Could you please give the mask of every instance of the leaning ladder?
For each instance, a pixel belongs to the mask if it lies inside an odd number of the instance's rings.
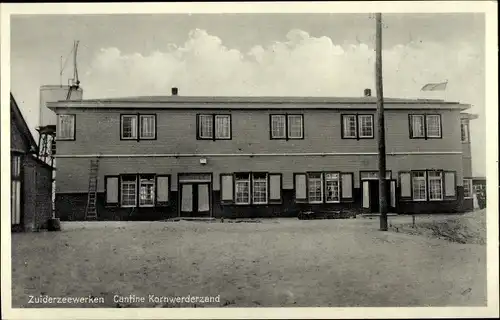
[[[97,208],[96,204],[97,200],[97,185],[98,177],[99,159],[90,161],[89,182],[88,197],[87,205],[85,215],[85,220],[96,219],[97,217]]]

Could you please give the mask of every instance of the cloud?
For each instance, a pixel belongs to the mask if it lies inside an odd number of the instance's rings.
[[[292,30],[286,34],[285,40],[275,42],[266,46],[258,45],[245,52],[225,46],[219,37],[208,34],[205,30],[195,29],[190,32],[185,43],[181,45],[169,44],[169,49],[164,52],[155,52],[146,56],[139,54],[124,54],[117,48],[105,48],[96,54],[86,75],[82,78],[86,91],[86,97],[101,97],[143,95],[168,95],[172,86],[178,86],[182,95],[296,95],[329,96],[359,96],[365,87],[374,89],[374,50],[368,44],[348,45],[335,44],[329,37],[314,37],[302,30]],[[435,43],[421,42],[395,46],[384,50],[384,91],[387,96],[419,96],[421,86],[427,82],[449,80],[449,94],[452,98],[462,100],[474,100],[474,91],[468,86],[475,81],[482,81],[485,66],[479,65],[478,52],[466,43],[457,43],[450,47]]]
[[[365,87],[375,89],[374,67],[375,55],[372,44],[336,44],[328,37],[315,37],[302,30],[292,30],[287,33],[284,40],[267,45],[257,45],[244,52],[238,49],[226,47],[219,37],[209,34],[204,30],[196,29],[189,32],[187,39],[183,45],[169,44],[166,52],[155,52],[146,56],[139,54],[124,54],[117,48],[105,48],[95,55],[86,74],[82,79],[86,98],[144,95],[170,95],[170,87],[178,87],[181,95],[286,96],[361,96]],[[449,80],[446,96],[441,93],[432,96],[472,104],[471,112],[484,113],[484,71],[483,48],[474,47],[465,42],[438,43],[416,41],[405,44],[401,44],[385,49],[383,53],[384,95],[388,97],[424,97],[420,89],[425,83]],[[471,124],[472,138],[478,137],[472,146],[474,154],[485,155],[485,150],[480,137],[485,137],[484,116]],[[473,159],[475,172],[484,172],[484,156]]]

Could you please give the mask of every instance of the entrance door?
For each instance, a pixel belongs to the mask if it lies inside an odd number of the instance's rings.
[[[210,183],[204,182],[198,182],[196,183],[182,183],[180,195],[181,199],[180,204],[180,212],[181,216],[186,217],[209,217],[211,212],[210,207]]]
[[[369,180],[363,182],[368,184],[369,209],[371,213],[375,213],[379,212],[379,203],[380,205],[379,198],[380,195],[379,190],[379,180]],[[394,188],[392,187],[393,181],[389,180],[386,180],[386,196],[388,208],[389,212],[393,210],[394,203],[393,196]]]

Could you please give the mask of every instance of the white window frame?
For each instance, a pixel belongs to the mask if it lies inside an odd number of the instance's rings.
[[[357,138],[358,124],[357,125],[356,115],[352,114],[344,114],[346,115],[342,115],[342,124],[343,122],[342,128],[343,126],[342,138],[353,139]],[[354,124],[354,128],[351,128],[350,125],[352,123]],[[347,130],[352,130],[353,131],[349,131]]]
[[[304,129],[304,122],[303,115],[297,114],[290,114],[288,115],[287,116],[287,129],[288,139],[302,139],[304,136],[303,127]],[[292,127],[291,123],[292,123],[291,119],[300,119],[300,134],[296,135],[292,135],[296,133],[292,131]]]
[[[469,178],[465,178],[463,179],[464,193],[464,199],[473,199],[474,190],[473,189],[473,180]],[[469,196],[466,196],[465,190],[466,191],[465,187],[467,183],[469,190]]]
[[[462,119],[461,122],[460,126],[461,130],[461,142],[466,143],[470,141],[469,132],[469,121],[467,120]]]
[[[120,136],[122,140],[136,140],[138,137],[138,119],[137,115],[132,115],[124,114],[122,115],[121,116],[120,135]],[[124,127],[125,119],[132,119],[133,122],[135,118],[135,131],[133,127],[132,125],[131,132],[131,136],[127,138],[124,134]]]
[[[232,123],[231,125],[232,118],[230,114],[198,114],[198,133],[197,131],[198,137],[196,138],[203,140],[231,140],[232,136]],[[222,124],[217,121],[219,119],[227,119],[227,121],[222,123],[228,124],[226,129],[221,131],[219,127]],[[204,131],[209,131],[205,135]],[[203,130],[204,126],[206,130]]]
[[[427,185],[428,187],[429,201],[442,201],[444,197],[443,182],[443,172],[441,171],[433,171],[431,170],[427,172],[427,177],[428,181]],[[431,186],[431,181],[435,181],[437,180],[439,181],[440,191],[440,197],[438,198],[433,198],[433,190]]]
[[[198,132],[198,138],[201,139],[213,139],[214,135],[214,128],[213,115],[207,114],[202,114],[198,115],[198,127],[199,125]],[[202,130],[204,125],[208,126],[207,127],[206,130]],[[209,132],[210,133],[205,133],[205,132]]]
[[[226,114],[227,115],[215,115],[214,124],[215,132],[214,132],[216,141],[217,140],[226,140],[231,139],[231,116]],[[224,129],[228,129],[226,130],[219,130],[222,128],[219,128],[222,124],[217,121],[219,119],[227,119],[227,122],[224,123],[228,126]],[[226,135],[223,134],[226,133]]]
[[[340,203],[341,199],[341,190],[340,173],[336,172],[326,172],[324,175],[324,181],[326,193],[325,194],[325,202],[328,203]],[[337,200],[329,200],[328,197],[328,186],[329,182],[336,182],[337,184]]]
[[[275,115],[270,115],[271,119],[271,138],[274,139],[286,139],[287,135],[287,123],[286,125],[287,120],[286,115],[279,115],[273,114]],[[277,121],[274,120],[279,120]]]
[[[426,135],[427,138],[441,138],[442,136],[441,119],[441,115],[437,114],[433,114],[429,115],[429,113],[426,117],[425,125]],[[438,132],[437,134],[430,134],[429,131],[429,119],[431,118],[437,118],[437,125],[436,130],[437,128]]]
[[[254,173],[253,175],[252,173],[252,204],[267,204],[268,202],[269,186],[268,181],[268,177],[267,173],[265,174]],[[263,182],[265,187],[264,194],[264,200],[262,201],[256,201],[256,196],[257,184]]]
[[[139,115],[139,138],[143,140],[154,140],[156,137],[156,115],[145,114],[143,115]],[[151,122],[151,128],[147,128],[152,130],[146,132],[152,135],[143,135],[143,119],[152,119]]]
[[[139,178],[139,207],[153,207],[155,206],[156,194],[156,183],[155,178],[154,176],[146,175],[140,175]],[[152,186],[151,199],[151,203],[144,203],[144,201],[142,197],[142,190],[141,190],[143,186]]]
[[[134,177],[134,181],[130,181],[132,176],[128,176],[126,175],[120,177],[120,206],[125,208],[130,207],[136,207],[137,205],[137,175],[133,176]],[[132,204],[124,204],[124,194],[125,196],[124,190],[124,186],[126,185],[133,185],[134,187],[134,203]],[[124,181],[125,178],[128,181]]]
[[[245,178],[241,178],[243,174],[235,174],[234,177],[235,188],[234,189],[234,200],[235,204],[240,205],[249,205],[251,201],[252,196],[251,191],[251,179],[250,174],[246,175],[245,173]],[[247,187],[247,195],[248,201],[241,201],[238,199],[239,189],[239,185],[246,185]]]
[[[427,176],[426,171],[413,171],[411,174],[412,200],[415,201],[426,201],[427,199]],[[416,198],[415,187],[415,182],[416,180],[424,183],[424,197]],[[420,176],[416,176],[417,173]],[[424,174],[421,177],[420,174]]]
[[[58,116],[57,127],[56,139],[59,140],[75,140],[75,120],[76,118],[74,114],[59,114]],[[63,122],[66,121],[70,121],[66,123]]]
[[[323,179],[323,173],[308,173],[307,176],[307,194],[308,202],[312,204],[317,203],[323,203],[324,196]],[[318,180],[319,179],[320,189],[320,200],[311,200],[312,183],[313,181],[317,184]],[[319,178],[318,177],[312,177],[312,175],[319,175]]]
[[[359,138],[373,138],[374,136],[374,122],[373,115],[358,115],[358,127],[357,125],[359,132]],[[364,124],[363,119],[370,119],[368,128],[370,128],[370,130],[371,134],[367,135],[364,135],[363,132],[364,125],[368,124],[365,122]]]
[[[425,120],[425,116],[421,114],[412,114],[410,115],[411,133],[411,138],[425,138],[426,134],[426,127]],[[415,119],[417,119],[417,118],[421,119],[421,134],[419,135],[417,135],[415,130],[416,126]]]

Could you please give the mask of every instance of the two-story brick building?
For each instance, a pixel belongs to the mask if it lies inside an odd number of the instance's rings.
[[[288,97],[183,97],[174,90],[172,96],[70,101],[62,101],[46,104],[58,115],[57,134],[57,170],[56,213],[64,220],[71,216],[75,219],[83,219],[87,200],[90,160],[99,158],[98,193],[98,219],[159,219],[180,216],[240,217],[295,216],[301,210],[319,210],[338,209],[372,212],[378,211],[376,98],[368,95],[354,98]],[[463,157],[464,144],[461,138],[462,113],[469,105],[439,100],[402,99],[386,98],[385,103],[388,189],[391,211],[402,213],[457,212],[472,207],[472,200],[464,199],[464,177],[468,176],[470,161]]]

